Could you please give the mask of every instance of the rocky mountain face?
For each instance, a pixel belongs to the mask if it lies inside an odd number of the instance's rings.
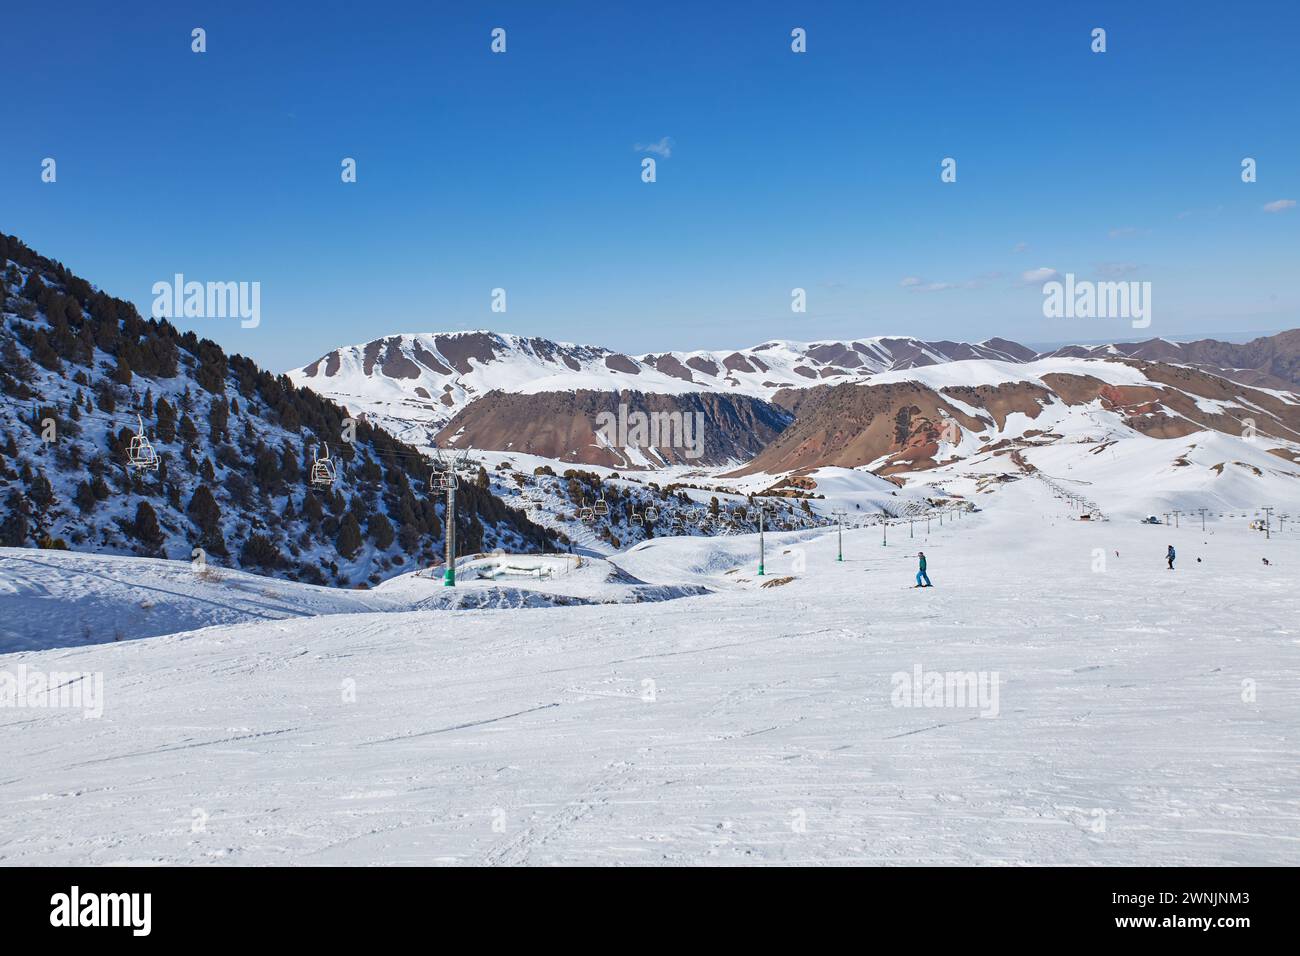
[[[349,422],[346,410],[317,394],[163,321],[143,320],[131,303],[104,294],[59,263],[31,251],[16,238],[0,235],[0,545],[157,556],[239,568],[317,583],[358,586],[440,559],[446,518],[442,498],[428,493],[429,466],[423,456],[367,421]],[[495,546],[537,551],[555,545],[552,536],[491,494],[485,472],[458,494],[458,538],[462,554]],[[312,483],[315,459],[328,453],[336,481]],[[157,458],[153,468],[131,465],[142,435]]]
[[[627,469],[671,465],[717,466],[747,461],[756,456],[792,422],[794,415],[779,406],[750,396],[699,392],[668,394],[580,389],[572,392],[546,392],[522,395],[497,390],[463,408],[436,437],[437,442],[448,446],[525,453],[568,462]]]

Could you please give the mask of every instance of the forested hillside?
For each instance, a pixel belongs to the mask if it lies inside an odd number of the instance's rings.
[[[0,544],[190,559],[201,548],[207,562],[317,583],[361,585],[441,559],[445,516],[443,498],[428,491],[429,464],[419,453],[321,396],[189,332],[182,333],[166,320],[143,319],[131,303],[112,297],[15,238],[0,236]],[[458,553],[487,549],[538,550],[555,547],[547,532],[491,495],[485,471],[461,483],[457,498]],[[129,459],[138,417],[158,467],[133,467]],[[311,482],[312,462],[327,449],[338,477],[331,485]]]

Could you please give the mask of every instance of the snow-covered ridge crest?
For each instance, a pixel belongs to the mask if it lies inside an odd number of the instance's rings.
[[[404,439],[423,445],[463,407],[494,390],[518,394],[626,390],[669,395],[716,392],[770,400],[778,390],[865,380],[884,372],[970,360],[1021,362],[1036,357],[1032,350],[998,338],[983,343],[929,342],[908,336],[880,336],[858,339],[803,342],[776,339],[738,350],[695,350],[631,355],[600,347],[484,330],[437,333],[401,333],[334,350],[308,364],[287,373],[294,383],[308,387],[381,424]]]

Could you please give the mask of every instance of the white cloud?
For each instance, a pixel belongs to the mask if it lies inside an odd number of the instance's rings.
[[[639,152],[656,153],[665,159],[670,158],[675,143],[671,136],[664,136],[658,142],[647,144],[642,144],[638,143],[634,145],[634,150]]]
[[[1046,282],[1060,278],[1060,274],[1056,269],[1048,267],[1041,267],[1023,272],[1021,278],[1022,283],[1026,285],[1039,285]]]
[[[1148,230],[1141,229],[1131,226],[1114,228],[1109,231],[1109,238],[1114,239],[1130,237],[1147,234]]]
[[[1028,244],[1022,241],[1015,244],[1012,249],[1013,253],[1017,254],[1025,252],[1028,248]]]
[[[1263,206],[1263,210],[1269,213],[1276,213],[1281,212],[1296,206],[1296,200],[1290,199],[1279,199],[1268,203]]]

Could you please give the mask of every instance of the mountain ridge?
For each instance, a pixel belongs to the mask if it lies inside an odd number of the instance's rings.
[[[494,391],[524,394],[586,390],[678,395],[688,392],[713,391],[769,401],[778,389],[862,380],[879,372],[968,359],[1028,360],[1034,352],[1002,338],[981,343],[931,342],[905,335],[802,342],[775,338],[744,349],[653,352],[635,355],[595,346],[486,330],[454,332],[400,333],[334,349],[310,363],[287,372],[288,378],[382,424],[397,436],[418,445],[432,445],[439,430],[468,404]]]
[[[1044,354],[999,336],[972,343],[890,336],[804,342],[776,338],[744,349],[654,352],[632,355],[597,346],[481,330],[446,333],[404,333],[334,350],[287,375],[298,384],[317,390],[417,446],[451,445],[528,453],[573,463],[633,468],[685,463],[678,448],[615,447],[597,426],[597,415],[623,408],[652,415],[699,416],[711,438],[706,455],[689,463],[744,468],[748,459],[774,460],[764,452],[790,424],[812,409],[825,389],[916,377],[925,369],[949,368],[948,385],[976,389],[1015,377],[1010,371],[1043,362],[1081,363],[1076,375],[1097,381],[1092,400],[1103,401],[1100,390],[1111,376],[1094,374],[1112,363],[1150,362],[1165,368],[1195,370],[1253,389],[1291,390],[1300,379],[1300,329],[1238,345],[1207,340],[1181,344],[1159,339],[1099,346],[1065,346]],[[1201,416],[1193,406],[1202,398],[1177,396],[1169,383],[1143,383],[1138,390],[1177,419],[1153,426],[1154,418],[1127,416],[1125,420],[1153,435],[1182,433],[1197,423],[1221,430],[1235,428],[1253,412],[1237,405],[1236,416]],[[1292,440],[1290,413],[1262,417],[1263,428],[1284,441]],[[893,470],[918,466],[929,457],[915,453],[882,466]],[[923,402],[932,415],[947,407],[942,397]],[[1069,392],[1079,391],[1079,384],[1069,377],[1058,379]],[[903,452],[874,442],[880,457]],[[790,462],[804,468],[813,462],[799,453]],[[1119,408],[1128,400],[1111,395],[1104,400]],[[1234,397],[1216,386],[1217,403]],[[838,452],[824,463],[842,461]]]

